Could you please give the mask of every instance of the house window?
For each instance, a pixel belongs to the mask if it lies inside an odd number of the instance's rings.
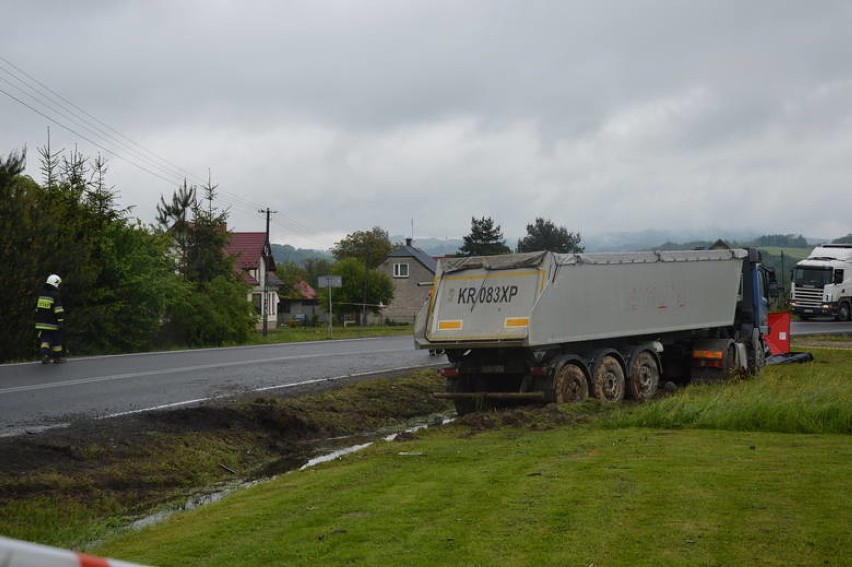
[[[263,294],[259,293],[252,293],[252,303],[257,313],[260,314],[262,313]]]
[[[409,278],[409,263],[395,263],[393,266],[393,276],[396,278]]]

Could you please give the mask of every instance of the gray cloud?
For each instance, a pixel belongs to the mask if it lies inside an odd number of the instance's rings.
[[[848,218],[852,139],[852,71],[850,67],[852,8],[847,2],[595,2],[520,1],[198,2],[29,2],[15,7],[15,22],[0,38],[1,56],[138,143],[193,174],[191,181],[206,179],[209,167],[237,230],[262,230],[261,207],[276,208],[273,240],[311,247],[327,246],[347,233],[379,225],[394,233],[407,233],[414,218],[419,236],[458,237],[468,232],[471,216],[492,215],[507,235],[520,236],[531,219],[542,215],[583,234],[664,228],[772,231],[834,238],[852,231]],[[146,222],[161,194],[170,194],[180,179],[153,177],[120,158],[139,159],[119,148],[111,158],[113,184]],[[49,121],[0,93],[0,149],[5,153],[26,143],[30,148],[29,172],[38,177],[35,147],[44,144]],[[52,124],[53,144],[94,154],[99,148]],[[0,61],[0,88],[24,98],[7,83],[9,67]]]

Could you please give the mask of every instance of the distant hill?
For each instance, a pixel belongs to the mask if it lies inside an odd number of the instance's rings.
[[[329,252],[309,249],[297,249],[290,245],[271,244],[274,259],[276,263],[284,264],[291,263],[301,267],[304,267],[306,261],[310,259],[320,259],[333,261],[333,257]]]
[[[646,231],[618,232],[594,235],[583,235],[582,244],[587,252],[625,252],[660,249],[677,250],[686,250],[702,247],[707,248],[720,239],[735,247],[756,246],[769,251],[774,255],[778,254],[779,247],[765,245],[762,240],[768,244],[768,238],[778,235],[762,235],[758,233],[745,231],[735,232],[710,230],[681,232],[651,229]],[[305,249],[296,249],[289,245],[272,244],[273,252],[276,262],[291,262],[302,267],[307,259],[314,258],[333,261],[333,257],[329,251]],[[414,245],[433,257],[438,257],[455,254],[463,244],[462,238],[443,238],[423,237],[414,239]],[[823,238],[804,237],[808,247],[831,241]],[[395,244],[404,244],[407,237],[402,235],[390,235],[390,241]],[[514,250],[519,239],[515,237],[505,237],[506,244]],[[788,257],[795,258],[806,252],[790,253]]]
[[[446,238],[415,238],[412,245],[422,250],[433,257],[439,257],[449,255],[456,253],[463,243],[461,238],[456,239]],[[407,237],[399,235],[390,236],[391,242],[397,244],[404,244]]]

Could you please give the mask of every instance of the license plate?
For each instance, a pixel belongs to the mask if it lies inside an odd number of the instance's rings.
[[[813,309],[805,309],[804,312],[807,313],[812,313],[814,312]]]

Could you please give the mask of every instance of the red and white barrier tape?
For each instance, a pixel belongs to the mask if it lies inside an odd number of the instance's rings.
[[[0,567],[142,567],[137,564],[130,563],[112,559],[107,559],[39,544],[35,544],[0,536]]]

